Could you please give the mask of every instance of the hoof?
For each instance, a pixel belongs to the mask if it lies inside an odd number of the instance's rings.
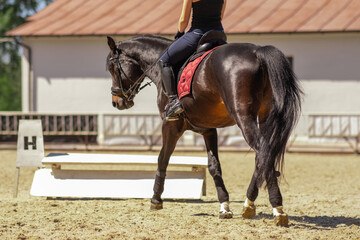
[[[231,202],[227,201],[222,203],[221,204],[219,214],[219,218],[222,219],[229,219],[233,217],[233,214],[229,207],[230,203]]]
[[[159,210],[163,209],[163,204],[161,203],[153,203],[151,202],[150,210]]]
[[[226,211],[224,212],[219,212],[219,218],[222,219],[231,219],[233,217],[233,213],[231,211],[227,212]]]
[[[280,214],[276,216],[275,216],[274,220],[277,227],[278,226],[288,227],[289,219],[288,220],[288,215],[284,213]]]
[[[248,219],[253,218],[256,214],[256,206],[254,205],[250,205],[248,206],[244,206],[243,208],[242,217],[246,219]]]

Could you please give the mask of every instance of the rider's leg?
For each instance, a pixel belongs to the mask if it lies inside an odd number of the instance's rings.
[[[177,95],[177,89],[176,91],[177,86],[176,81],[172,67],[169,63],[164,62],[160,59],[160,65],[163,88],[165,93],[169,100],[169,104],[167,105],[166,114],[166,121],[173,121],[178,120],[178,114],[182,113],[184,111],[180,102]]]
[[[197,44],[200,39],[202,35],[192,32],[187,32],[187,33],[174,42],[160,58],[159,60],[162,77],[163,88],[166,94],[169,99],[169,103],[166,110],[166,120],[171,121],[178,120],[178,116],[183,110],[180,102],[177,96],[177,85],[175,76],[172,67],[184,61],[196,50]]]

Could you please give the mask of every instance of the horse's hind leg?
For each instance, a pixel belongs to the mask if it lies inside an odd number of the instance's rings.
[[[247,198],[245,201],[242,215],[245,218],[250,218],[254,217],[256,213],[255,208],[254,202],[258,195],[258,187],[256,182],[257,176],[258,163],[259,155],[258,156],[259,149],[259,145],[260,131],[257,120],[256,111],[259,107],[257,106],[251,107],[253,106],[248,106],[241,109],[238,113],[234,115],[234,119],[236,120],[237,124],[241,130],[246,141],[250,147],[254,150],[256,154],[255,163],[255,169],[249,186],[247,192]],[[252,109],[253,111],[249,110]]]
[[[262,136],[264,130],[262,126],[262,122],[264,122],[265,117],[259,115],[259,128],[258,135],[259,139],[253,148],[256,152],[255,163],[255,169],[249,186],[247,192],[247,198],[244,204],[242,216],[245,218],[253,218],[256,214],[256,208],[254,203],[258,195],[259,188],[259,183],[257,182],[258,176],[258,171],[260,166],[260,162],[263,161],[264,154],[272,154],[266,150],[262,149],[266,144],[260,144],[264,139]],[[273,214],[275,218],[275,224],[281,226],[288,226],[288,216],[283,212],[282,201],[282,197],[278,183],[279,172],[275,171],[275,167],[272,172],[274,172],[270,179],[266,181],[269,196],[269,200],[273,208]]]
[[[283,201],[278,182],[278,177],[280,177],[280,172],[275,171],[275,167],[274,165],[272,171],[272,175],[266,182],[269,196],[269,200],[273,208],[273,212],[275,223],[276,225],[281,226],[288,226],[288,216],[287,214],[283,212]],[[270,109],[269,109],[265,107],[261,108],[266,110],[265,111],[261,111],[259,115],[260,122],[259,127],[260,125],[260,132],[262,136],[265,135],[266,130],[263,126]],[[260,149],[263,154],[272,154],[268,151],[273,151],[272,149],[268,149],[264,151],[264,150]],[[255,188],[257,185],[259,184],[255,184]],[[263,141],[263,137],[261,140]],[[259,155],[260,157],[263,155]],[[257,170],[255,170],[254,175],[256,171]],[[258,159],[255,160],[258,161]]]
[[[279,226],[288,226],[288,215],[283,212],[282,201],[282,197],[278,183],[277,176],[278,178],[278,174],[274,169],[274,175],[267,182],[267,187],[269,196],[269,200],[273,208],[273,212],[275,224]],[[253,218],[256,214],[256,207],[254,203],[258,195],[259,188],[257,183],[258,157],[259,156],[257,153],[256,160],[256,165],[254,173],[247,191],[247,198],[244,204],[242,216],[245,218]]]
[[[210,129],[202,134],[204,138],[207,150],[208,158],[208,170],[212,177],[213,177],[217,192],[219,201],[221,205],[219,215],[220,218],[232,218],[233,214],[229,207],[229,195],[224,184],[221,167],[218,155],[217,133],[216,129]]]
[[[153,187],[154,194],[151,200],[151,209],[154,210],[163,209],[163,202],[161,196],[164,190],[164,185],[166,174],[166,170],[168,166],[169,160],[175,148],[176,144],[178,140],[184,132],[184,125],[182,120],[175,121],[169,122],[164,121],[162,127],[162,131],[163,145],[158,158],[158,167],[157,172],[155,178],[154,189]]]
[[[245,218],[253,218],[256,214],[256,208],[254,203],[258,195],[258,191],[259,191],[256,179],[257,179],[257,174],[259,166],[259,144],[261,136],[260,131],[257,120],[257,116],[256,113],[259,108],[258,104],[257,105],[249,106],[240,109],[239,114],[235,118],[238,125],[241,129],[244,137],[249,146],[254,150],[256,154],[255,161],[255,169],[249,186],[247,192],[247,197],[244,203],[242,215]]]
[[[277,177],[279,177],[279,173],[274,170],[274,173],[272,177],[267,181],[267,187],[269,195],[269,200],[273,208],[273,212],[275,223],[278,226],[288,226],[288,216],[287,214],[283,212],[283,208],[282,197],[278,183],[278,181]]]
[[[246,219],[253,218],[256,214],[256,207],[254,203],[258,195],[259,191],[259,189],[256,182],[257,177],[258,163],[257,165],[258,160],[256,155],[255,162],[255,169],[249,186],[247,190],[247,194],[246,195],[247,197],[244,203],[243,210],[242,214],[243,218],[248,218]]]

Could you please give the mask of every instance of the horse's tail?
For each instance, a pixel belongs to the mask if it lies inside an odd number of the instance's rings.
[[[257,184],[259,187],[263,184],[264,180],[270,180],[275,173],[274,171],[278,171],[282,172],[286,144],[299,117],[301,110],[301,99],[302,91],[299,86],[297,78],[292,70],[288,61],[282,52],[273,46],[266,46],[256,49],[256,55],[259,60],[265,77],[269,79],[271,85],[273,96],[273,104],[272,109],[262,126],[261,131],[261,137],[258,141],[259,153],[260,154],[259,161],[260,166],[258,174]]]

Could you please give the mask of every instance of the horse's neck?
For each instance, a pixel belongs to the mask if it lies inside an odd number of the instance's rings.
[[[157,64],[158,60],[167,48],[170,45],[171,41],[167,41],[161,38],[153,37],[139,37],[130,40],[124,43],[124,47],[130,50],[128,54],[138,61],[143,71],[147,71],[146,74],[157,86],[157,87],[161,86],[160,81],[160,70]]]

